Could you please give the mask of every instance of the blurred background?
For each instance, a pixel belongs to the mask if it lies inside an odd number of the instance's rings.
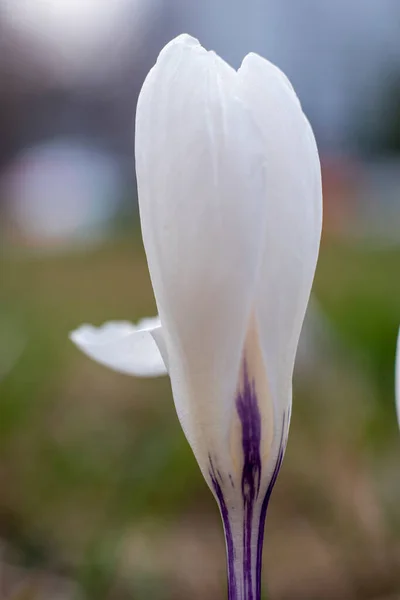
[[[296,369],[292,426],[286,458],[272,498],[267,524],[263,576],[271,597],[277,600],[358,599],[400,599],[400,442],[394,407],[393,379],[395,344],[400,311],[400,0],[201,0],[0,0],[0,598],[10,600],[169,600],[226,598],[224,544],[218,510],[203,480],[176,418],[168,379],[138,380],[105,370],[79,353],[68,340],[68,332],[83,322],[98,324],[111,319],[133,321],[156,312],[140,234],[133,162],[133,128],[136,98],[145,76],[163,45],[180,32],[190,32],[236,67],[246,52],[255,51],[275,62],[289,75],[313,126],[322,157],[324,189],[324,234],[313,296],[301,340]]]

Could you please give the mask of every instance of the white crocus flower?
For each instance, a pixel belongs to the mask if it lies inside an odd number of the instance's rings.
[[[219,504],[226,532],[229,596],[230,600],[259,600],[263,532],[267,504],[284,454],[291,411],[293,365],[316,265],[321,233],[322,205],[320,166],[314,136],[291,84],[279,69],[258,55],[248,54],[238,72],[186,34],[167,44],[145,81],[138,102],[136,122],[136,164],[143,238],[160,319],[154,326],[109,325],[97,331],[87,326],[72,334],[72,339],[90,356],[115,369],[137,375],[161,374],[164,366],[170,377],[177,414],[204,476]]]

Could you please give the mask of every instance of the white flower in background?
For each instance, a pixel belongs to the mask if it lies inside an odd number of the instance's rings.
[[[87,326],[72,334],[72,339],[90,356],[122,372],[159,375],[162,370],[161,357],[170,376],[177,414],[204,476],[220,505],[227,543],[229,599],[260,600],[262,541],[267,504],[282,460],[286,444],[292,401],[292,375],[297,346],[316,266],[321,233],[322,203],[319,157],[312,131],[290,82],[278,68],[255,54],[248,55],[237,72],[212,52],[208,52],[194,39],[184,34],[166,45],[145,81],[138,102],[136,122],[136,164],[143,239],[160,318],[154,328],[112,324],[97,331]]]
[[[397,415],[399,425],[400,427],[400,329],[399,329],[397,341],[396,353],[395,368],[395,395]]]

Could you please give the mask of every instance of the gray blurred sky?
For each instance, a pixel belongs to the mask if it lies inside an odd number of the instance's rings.
[[[163,45],[178,33],[187,32],[199,38],[203,45],[216,51],[233,65],[238,66],[246,52],[254,51],[272,60],[288,74],[315,129],[320,146],[329,152],[351,150],[352,136],[364,126],[372,128],[382,118],[381,105],[392,79],[400,80],[400,0],[236,0],[0,0],[0,31],[0,70],[10,60],[15,82],[19,70],[33,78],[40,62],[46,65],[46,78],[49,72],[64,85],[77,86],[102,85],[104,94],[112,94],[120,104],[121,128],[125,128],[137,88]]]

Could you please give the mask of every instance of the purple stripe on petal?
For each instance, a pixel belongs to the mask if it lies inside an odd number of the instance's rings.
[[[236,401],[236,407],[242,427],[242,443],[244,459],[244,463],[242,477],[242,491],[245,502],[252,502],[258,495],[260,487],[261,465],[260,449],[261,437],[261,420],[255,388],[255,382],[249,380],[246,361],[244,361],[243,370],[244,373],[243,378],[244,380],[243,391],[238,394]]]
[[[261,474],[261,458],[260,454],[261,432],[261,419],[257,399],[254,380],[250,383],[246,361],[244,359],[243,368],[243,389],[237,397],[236,402],[237,411],[242,425],[242,444],[244,460],[242,475],[242,489],[244,516],[243,529],[243,544],[244,560],[243,585],[246,600],[253,600],[252,561],[252,543],[254,506],[260,490]]]
[[[234,480],[229,472],[224,480],[219,469],[214,464],[211,456],[209,456],[210,467],[209,472],[215,495],[219,504],[225,532],[228,568],[228,600],[261,600],[261,577],[264,530],[267,510],[272,491],[276,482],[283,458],[286,444],[284,437],[286,414],[283,415],[281,438],[275,466],[264,497],[259,497],[262,477],[262,468],[260,451],[262,430],[260,413],[254,380],[250,382],[246,361],[243,362],[243,387],[236,397],[236,407],[242,429],[243,468],[240,488],[241,496],[236,499],[242,503],[243,519],[241,535],[237,530],[237,516],[231,521],[228,507],[224,496],[224,492],[231,496],[235,489]],[[242,538],[241,552],[236,553],[235,540]],[[236,560],[239,555],[243,555],[243,561]],[[232,522],[235,529],[235,538],[232,529]]]

